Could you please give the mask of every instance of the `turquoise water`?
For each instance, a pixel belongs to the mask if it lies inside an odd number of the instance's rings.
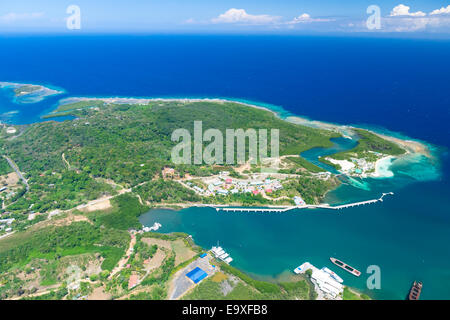
[[[433,159],[414,154],[393,161],[390,170],[394,172],[394,177],[386,179],[363,179],[343,178],[343,185],[327,195],[325,202],[335,204],[378,198],[382,192],[394,191],[396,196],[387,198],[384,202],[369,206],[349,209],[338,212],[317,209],[274,214],[264,213],[219,213],[209,208],[191,208],[180,211],[162,210],[153,210],[141,217],[142,224],[150,226],[157,221],[163,224],[162,232],[182,231],[191,234],[199,245],[208,248],[219,241],[234,258],[233,265],[259,278],[274,278],[294,268],[306,260],[318,266],[327,266],[339,274],[347,285],[355,287],[375,298],[386,299],[404,299],[413,280],[422,280],[425,284],[422,297],[426,299],[441,298],[450,299],[450,253],[447,245],[450,241],[450,217],[448,213],[450,195],[448,181],[441,168],[450,166],[443,150],[433,150],[437,157]],[[0,100],[3,122],[26,123],[38,121],[41,116],[53,109],[61,96],[51,96],[35,103],[15,100],[11,90],[1,90]],[[335,169],[317,161],[318,157],[349,149],[357,144],[355,139],[335,138],[332,148],[315,148],[302,153],[303,157],[315,164],[335,173]],[[365,283],[367,276],[364,272],[368,266],[374,264],[380,266],[382,274],[382,290],[367,290]],[[364,276],[356,278],[337,268],[328,261],[330,256],[338,257],[362,271]],[[290,113],[266,104],[258,104],[275,110],[285,119]]]
[[[319,157],[325,156],[337,153],[343,151],[351,149],[357,145],[357,140],[344,138],[340,137],[341,138],[332,138],[331,141],[335,143],[332,147],[328,148],[313,148],[309,150],[302,152],[301,156],[309,161],[314,164],[322,168],[335,174],[339,174],[339,172],[333,167],[323,163],[318,160]]]
[[[425,282],[422,298],[427,299],[450,299],[450,262],[448,258],[449,248],[450,221],[443,211],[433,210],[426,213],[419,209],[421,205],[428,206],[420,199],[435,199],[438,195],[427,193],[426,184],[419,195],[415,186],[405,188],[383,202],[365,207],[346,209],[338,213],[324,210],[300,210],[284,213],[217,213],[214,209],[204,208],[191,208],[180,211],[162,210],[153,210],[141,217],[141,222],[145,225],[150,226],[157,221],[163,225],[161,232],[182,231],[191,234],[197,243],[208,249],[218,241],[234,258],[233,265],[255,275],[275,277],[286,270],[292,270],[303,262],[308,261],[319,267],[327,266],[339,274],[344,280],[346,285],[353,286],[375,298],[382,299],[404,299],[413,280],[419,279]],[[367,276],[365,272],[368,265],[378,265],[381,269],[381,290],[367,290],[365,283]],[[328,259],[332,256],[340,258],[363,272],[361,278],[356,278],[331,264]],[[405,210],[401,203],[413,201],[418,204]],[[343,187],[333,196],[348,195],[347,187]],[[353,195],[353,199],[364,198],[364,191]]]
[[[29,104],[14,103],[9,93],[0,89],[0,121],[19,124],[41,121],[41,116],[54,108],[59,99],[71,96],[180,97],[232,97],[246,101],[265,101],[257,104],[277,111],[283,117],[294,114],[334,123],[378,125],[377,131],[393,130],[438,145],[450,147],[449,107],[450,41],[440,41],[317,37],[225,36],[91,36],[0,37],[0,59],[1,81],[54,84],[67,90],[65,94]],[[141,218],[145,221],[161,220],[164,232],[181,231],[190,232],[201,246],[208,247],[219,241],[235,256],[234,265],[260,276],[275,276],[307,260],[319,266],[327,265],[340,274],[349,285],[364,289],[364,278],[356,279],[334,268],[327,260],[333,254],[363,271],[370,264],[379,264],[382,272],[382,290],[368,293],[378,298],[403,298],[413,280],[423,280],[423,298],[450,298],[450,253],[447,245],[450,241],[450,178],[450,161],[444,151],[437,150],[441,163],[433,163],[421,157],[393,161],[394,178],[350,181],[328,195],[326,201],[332,203],[371,199],[387,191],[395,191],[395,196],[375,205],[344,210],[337,215],[321,210],[293,212],[285,214],[220,214],[208,209],[190,209],[177,212],[153,212]]]
[[[372,178],[356,181],[361,184],[345,183],[327,195],[324,201],[332,204],[353,202],[377,198],[384,192],[394,191],[395,195],[386,197],[382,203],[336,211],[320,209],[290,211],[285,213],[230,213],[218,212],[210,208],[190,208],[179,211],[160,209],[152,210],[139,218],[144,225],[151,226],[155,221],[162,224],[161,232],[181,231],[192,235],[196,242],[207,249],[218,242],[234,257],[233,265],[261,279],[274,278],[292,270],[306,260],[319,267],[326,266],[338,273],[344,280],[345,284],[354,287],[376,299],[405,299],[413,280],[424,281],[423,299],[450,299],[450,251],[448,247],[450,240],[450,217],[447,212],[450,205],[449,188],[441,188],[440,165],[427,158],[415,155],[411,158],[394,160],[390,168],[394,174],[394,178],[376,179]],[[319,156],[351,148],[356,141],[340,138],[332,140],[336,143],[331,149],[314,149],[301,154],[313,162]],[[365,284],[368,276],[366,272],[368,265],[378,265],[381,270],[381,290],[369,290]],[[333,265],[329,260],[332,255],[362,271],[362,276],[357,278]],[[448,156],[442,160],[448,164]]]

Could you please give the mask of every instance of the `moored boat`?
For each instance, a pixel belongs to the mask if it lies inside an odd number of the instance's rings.
[[[410,290],[409,297],[408,295],[408,300],[419,300],[423,284],[419,281],[414,281],[414,282]]]
[[[361,272],[358,270],[343,262],[335,258],[331,257],[330,256],[330,261],[339,267],[352,274],[358,277],[361,275]]]

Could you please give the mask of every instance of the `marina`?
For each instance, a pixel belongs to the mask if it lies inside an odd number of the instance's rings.
[[[229,254],[225,252],[225,251],[222,247],[218,246],[216,248],[214,245],[211,249],[211,251],[214,255],[217,258],[223,261],[228,264],[232,262],[233,260]]]
[[[304,274],[306,271],[311,270],[311,280],[314,285],[316,293],[318,294],[318,299],[321,300],[327,299],[328,300],[338,300],[342,299],[342,296],[344,287],[342,283],[343,281],[339,276],[329,269],[325,267],[319,269],[310,263],[306,262],[294,269],[294,273],[299,274]]]

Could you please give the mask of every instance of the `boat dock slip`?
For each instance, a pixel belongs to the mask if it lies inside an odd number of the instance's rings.
[[[317,209],[315,208],[323,209],[338,210],[365,205],[372,204],[383,201],[383,198],[387,195],[394,195],[393,191],[388,193],[383,193],[381,197],[377,199],[370,200],[340,205],[336,206],[332,206],[328,204],[312,205],[290,206],[268,207],[263,208],[247,207],[239,207],[213,206],[217,212],[221,211],[230,212],[280,212],[278,213],[285,212],[296,209]]]
[[[227,263],[228,264],[233,261],[233,260],[228,253],[226,253],[224,249],[222,247],[218,246],[216,248],[214,245],[210,251],[214,254],[214,256],[217,258]]]

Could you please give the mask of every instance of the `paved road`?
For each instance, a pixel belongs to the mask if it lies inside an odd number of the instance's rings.
[[[5,156],[4,157],[8,162],[9,164],[14,170],[18,175],[21,180],[23,181],[26,186],[26,190],[29,191],[29,186],[27,181],[20,171],[18,167],[15,164],[9,157]]]

